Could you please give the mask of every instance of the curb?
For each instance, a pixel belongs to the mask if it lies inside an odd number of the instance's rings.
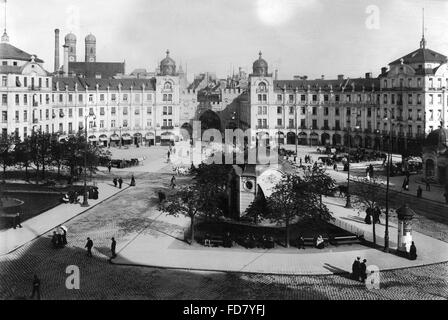
[[[109,263],[116,266],[134,267],[143,268],[150,268],[164,270],[174,270],[206,272],[224,273],[231,274],[251,274],[260,275],[283,276],[310,276],[323,277],[335,275],[346,275],[351,273],[349,271],[345,272],[335,272],[330,274],[326,273],[286,273],[265,272],[247,271],[220,270],[217,270],[202,268],[174,267],[164,266],[151,265],[147,265],[131,263],[116,263],[111,259],[109,259]],[[448,263],[448,261],[443,261],[413,266],[402,267],[394,268],[388,268],[380,270],[380,272],[391,272],[397,270],[411,269],[436,265],[440,265]]]
[[[64,224],[91,210],[92,209],[108,200],[116,196],[126,190],[130,188],[131,188],[131,186],[127,186],[127,187],[122,189],[118,192],[106,198],[94,205],[89,207],[85,210],[79,213],[67,220],[62,222],[61,224]],[[3,257],[12,253],[16,251],[26,245],[32,242],[53,230],[54,228],[53,226],[52,228],[44,232],[30,240],[22,244],[10,251],[6,253],[0,255],[0,257]]]

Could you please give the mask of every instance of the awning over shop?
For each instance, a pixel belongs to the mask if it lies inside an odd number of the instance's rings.
[[[161,134],[161,139],[164,140],[173,140],[175,139],[175,135],[171,132],[165,132]]]
[[[117,134],[113,134],[115,135],[112,135],[110,139],[113,141],[117,141],[121,139],[120,138]]]
[[[132,137],[128,134],[124,134],[123,136],[122,134],[122,139],[125,140],[132,140]]]
[[[68,140],[68,136],[64,135],[59,137],[59,142],[64,140],[67,141]]]
[[[94,135],[90,136],[89,137],[89,141],[94,142],[94,141],[98,141],[98,138]]]
[[[107,135],[101,135],[99,138],[100,141],[103,142],[108,141],[108,139]]]
[[[150,140],[155,138],[155,137],[154,133],[146,133],[145,138],[146,139]]]

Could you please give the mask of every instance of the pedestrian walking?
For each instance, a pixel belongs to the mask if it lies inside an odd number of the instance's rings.
[[[16,227],[22,228],[21,221],[21,216],[19,212],[18,212],[14,218],[14,229],[16,229]]]
[[[112,166],[109,162],[108,167],[108,172],[111,173]]]
[[[93,246],[93,242],[88,236],[87,240],[87,244],[86,242],[85,248],[87,248],[87,256],[92,257],[92,253],[91,251]]]
[[[116,241],[113,236],[111,240],[112,241],[111,246],[112,259],[116,257]]]
[[[361,282],[365,282],[365,281],[367,277],[366,272],[367,268],[366,264],[367,260],[365,258],[362,263],[360,265],[360,274]]]
[[[117,187],[118,181],[118,179],[116,178],[114,178],[113,181],[114,186]]]
[[[333,167],[334,171],[338,171],[338,167],[337,163],[334,163]]]
[[[299,235],[297,242],[298,249],[305,249],[305,244],[303,236]]]
[[[417,190],[417,196],[418,198],[422,198],[422,193],[423,191],[420,185]]]
[[[40,300],[41,298],[40,288],[41,282],[37,275],[35,273],[34,275],[33,282],[32,293],[30,298],[33,299],[36,294],[37,296],[37,300]]]
[[[62,244],[63,246],[67,245],[68,241],[67,243],[67,233],[65,229],[61,227],[60,229],[62,230]]]
[[[300,161],[300,166],[302,166],[302,158],[300,156],[299,163]]]
[[[374,209],[375,217],[377,223],[380,224],[381,224],[381,222],[380,217],[382,212],[381,211],[380,207],[378,206],[377,205]]]
[[[174,189],[176,185],[176,183],[175,185],[176,179],[174,175],[173,175],[171,179],[170,186],[173,190]]]
[[[430,191],[430,182],[428,181],[426,181],[426,191]]]
[[[361,267],[360,257],[356,257],[358,258],[353,262],[352,267],[352,279],[358,281],[359,281],[360,275],[360,265]]]
[[[169,150],[167,153],[167,162],[171,161],[170,160],[171,151]]]
[[[121,177],[118,179],[119,189],[123,189],[122,188],[123,181]]]
[[[403,179],[402,190],[407,191],[408,189],[408,182],[409,184],[408,179],[406,176],[404,180]]]
[[[417,256],[417,251],[416,247],[414,243],[414,241],[412,241],[412,243],[410,247],[409,258],[411,260],[416,260]]]
[[[163,201],[165,201],[166,197],[165,193],[161,192],[163,191],[158,191],[159,204],[162,204]]]
[[[130,186],[136,186],[135,178],[134,175],[132,175],[131,180]]]
[[[57,235],[56,231],[53,231],[53,233],[52,237],[51,242],[53,246],[53,248],[57,248]]]

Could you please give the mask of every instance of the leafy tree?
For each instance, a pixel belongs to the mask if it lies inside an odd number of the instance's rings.
[[[59,179],[60,177],[61,167],[62,167],[64,163],[65,147],[65,143],[63,142],[59,142],[57,136],[53,136],[50,143],[50,147],[51,163],[52,165],[57,167],[57,173]]]
[[[178,189],[176,193],[168,198],[166,203],[161,205],[159,209],[169,215],[177,216],[182,215],[186,216],[190,218],[191,237],[190,246],[194,240],[194,230],[195,219],[200,212],[203,205],[203,200],[200,192],[193,183],[192,185],[182,186]]]
[[[246,211],[246,216],[251,217],[254,219],[254,223],[257,224],[258,222],[258,217],[265,216],[269,215],[268,214],[269,208],[268,203],[261,189],[260,188],[254,200],[249,206]]]
[[[195,179],[194,177],[196,187],[199,191],[203,200],[202,210],[207,219],[222,215],[227,209],[227,186],[229,174],[231,172],[232,166],[231,165],[211,164],[201,164],[197,169]]]
[[[3,170],[3,179],[7,178],[6,177],[6,169],[10,166],[14,164],[14,150],[16,146],[19,142],[19,140],[14,133],[12,133],[8,135],[2,135],[0,139],[0,162],[2,166]]]
[[[32,161],[31,146],[31,144],[29,137],[25,138],[23,142],[19,143],[16,147],[14,151],[14,156],[16,164],[18,164],[23,168],[25,168],[25,178],[28,182],[29,178],[29,174],[28,169],[31,165]]]
[[[290,237],[290,228],[291,224],[305,218],[311,218],[315,220],[328,221],[332,218],[326,206],[320,203],[320,195],[317,191],[317,187],[311,185],[309,178],[304,178],[296,174],[286,173],[283,177],[281,181],[274,187],[273,192],[267,200],[270,209],[266,216],[272,221],[285,225],[285,239],[286,247],[289,247]]]
[[[373,216],[374,211],[377,207],[381,209],[384,196],[384,192],[382,188],[377,179],[371,179],[369,182],[357,183],[353,190],[356,195],[351,202],[358,205],[362,211]],[[372,219],[373,237],[373,242],[376,246],[376,236],[375,219]]]

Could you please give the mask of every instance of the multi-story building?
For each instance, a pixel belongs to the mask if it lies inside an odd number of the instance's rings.
[[[65,37],[63,68],[59,68],[59,31],[56,30],[55,71],[53,75],[43,69],[42,60],[11,45],[5,31],[0,46],[0,66],[2,105],[2,134],[14,132],[24,138],[37,128],[47,132],[60,133],[61,137],[75,133],[85,126],[86,116],[91,114],[95,116],[87,118],[88,134],[91,141],[105,144],[132,143],[147,144],[164,143],[181,138],[180,128],[191,130],[192,120],[198,120],[221,129],[239,127],[252,129],[252,140],[268,138],[280,144],[333,145],[349,145],[377,149],[386,149],[390,141],[397,152],[418,152],[425,135],[440,126],[448,118],[447,97],[448,74],[447,57],[427,48],[424,36],[418,49],[390,63],[388,68],[382,68],[380,76],[374,78],[370,72],[362,78],[347,78],[342,75],[333,80],[324,79],[310,80],[306,77],[296,77],[292,80],[277,80],[277,76],[269,73],[268,63],[260,56],[253,64],[253,74],[221,81],[202,74],[190,86],[186,86],[186,76],[182,70],[177,70],[175,61],[167,54],[153,76],[135,77],[123,76],[121,70],[103,69],[96,61],[96,40],[92,34],[86,38],[86,65],[96,66],[95,76],[70,74],[70,64],[76,63],[76,37],[70,34]]]
[[[250,76],[250,120],[254,135],[264,139],[274,139],[280,144],[296,144],[296,138],[299,144],[318,145],[349,145],[377,149],[387,149],[390,142],[394,150],[403,153],[419,153],[425,135],[442,125],[448,116],[447,97],[448,74],[447,57],[432,50],[426,48],[426,42],[423,36],[420,48],[389,64],[389,68],[383,68],[379,77],[373,78],[371,73],[366,73],[365,78],[346,79],[341,75],[335,80],[308,80],[306,76],[292,80],[276,80],[268,71],[268,64],[261,56],[253,63],[253,72]]]

